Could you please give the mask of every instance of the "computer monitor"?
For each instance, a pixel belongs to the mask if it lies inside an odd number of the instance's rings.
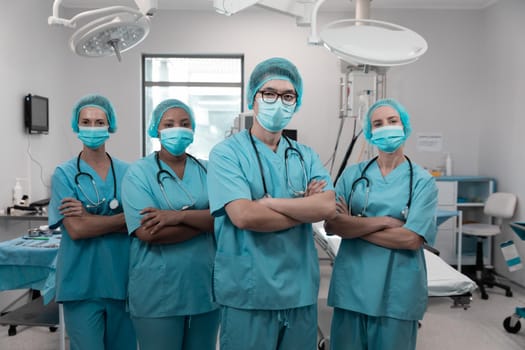
[[[49,102],[48,98],[36,95],[27,94],[24,100],[24,104],[25,126],[28,133],[33,134],[40,133],[47,134],[49,131]]]

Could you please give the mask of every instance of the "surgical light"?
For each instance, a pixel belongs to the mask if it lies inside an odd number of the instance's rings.
[[[121,60],[121,53],[127,51],[140,43],[149,34],[149,25],[150,21],[149,17],[155,13],[157,6],[157,0],[134,0],[139,9],[135,9],[124,6],[115,6],[86,11],[79,14],[68,20],[59,17],[58,12],[62,0],[55,0],[53,7],[53,16],[49,16],[48,23],[51,25],[61,25],[72,28],[76,28],[79,22],[88,18],[96,18],[81,26],[71,37],[69,43],[71,50],[80,56],[93,57],[101,57],[115,55],[120,62]]]
[[[217,12],[228,15],[235,13],[253,5],[264,7],[281,13],[290,14],[298,18],[298,24],[312,26],[308,40],[309,44],[323,45],[342,60],[354,65],[359,65],[383,67],[396,66],[410,63],[415,61],[427,51],[428,45],[424,38],[412,30],[399,25],[387,22],[368,19],[370,8],[370,0],[356,0],[356,19],[341,20],[330,23],[322,28],[318,35],[317,30],[317,17],[319,9],[326,0],[214,0],[214,6]]]
[[[320,33],[320,37],[325,47],[343,60],[350,63],[377,66],[396,66],[414,62],[427,51],[428,46],[424,38],[415,32],[402,26],[382,21],[363,19],[347,19],[333,22],[324,27]]]

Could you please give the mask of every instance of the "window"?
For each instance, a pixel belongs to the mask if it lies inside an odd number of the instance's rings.
[[[153,109],[162,101],[169,98],[175,98],[182,101],[190,106],[194,112],[196,126],[194,143],[187,149],[190,154],[202,159],[207,159],[212,147],[223,139],[230,133],[235,119],[243,108],[243,55],[217,56],[143,55],[143,156],[160,149],[160,143],[158,139],[153,139],[148,136],[147,131]]]

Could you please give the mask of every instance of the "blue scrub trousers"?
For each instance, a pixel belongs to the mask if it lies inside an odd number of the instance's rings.
[[[222,311],[220,338],[220,350],[309,350],[317,348],[317,304],[309,306],[282,310],[248,310],[232,308],[223,306]]]
[[[338,308],[334,308],[334,313],[332,319],[330,340],[331,350],[415,350],[417,337],[418,325],[418,321],[410,321],[384,317],[375,317],[351,311]]]
[[[70,350],[91,350],[95,349],[106,350],[120,349],[123,350],[137,350],[137,344],[134,330],[129,315],[126,309],[125,301],[110,299],[91,299],[93,300],[63,302],[64,319],[66,329],[70,342]]]
[[[219,309],[206,313],[187,316],[182,316],[151,318],[132,317],[132,321],[136,331],[140,350],[216,350],[218,328],[220,321],[220,310]]]

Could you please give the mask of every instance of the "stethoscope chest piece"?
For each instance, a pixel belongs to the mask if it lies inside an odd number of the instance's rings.
[[[119,206],[119,201],[115,198],[113,198],[109,203],[109,208],[113,210],[117,209]]]

